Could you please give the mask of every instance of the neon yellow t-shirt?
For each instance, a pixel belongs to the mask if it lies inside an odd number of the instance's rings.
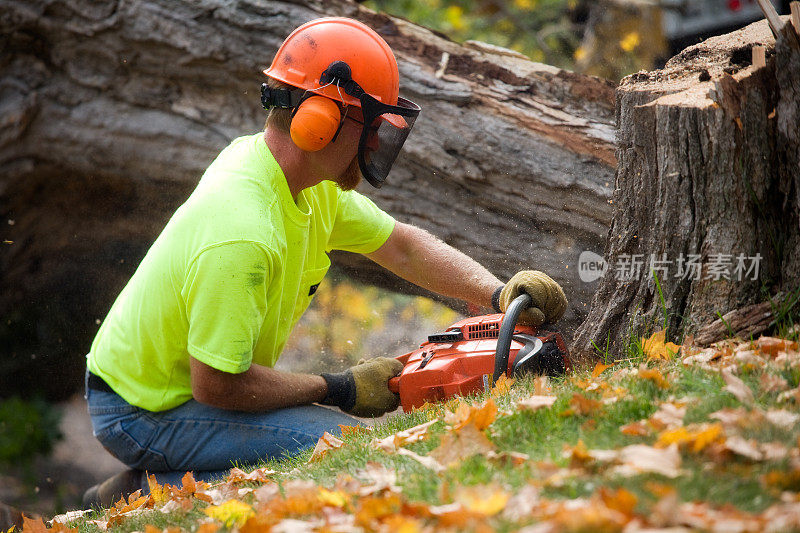
[[[333,182],[324,181],[299,193],[295,204],[282,171],[267,147],[262,133],[235,139],[208,168],[192,195],[174,214],[116,300],[94,339],[87,361],[89,370],[103,378],[126,402],[154,412],[176,407],[192,398],[189,368],[189,355],[223,372],[244,373],[252,363],[274,366],[295,323],[308,306],[317,287],[331,264],[327,254],[333,248],[359,253],[372,253],[386,241],[394,228],[394,219],[355,191],[342,192]]]

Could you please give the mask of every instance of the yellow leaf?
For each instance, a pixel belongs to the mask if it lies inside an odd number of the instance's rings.
[[[657,360],[672,360],[679,352],[681,347],[671,342],[665,342],[665,329],[652,334],[649,339],[642,338],[642,348],[644,352],[648,357],[648,361]]]
[[[655,446],[659,448],[665,448],[672,444],[677,444],[682,447],[690,448],[694,452],[700,452],[710,444],[719,440],[724,440],[724,437],[721,424],[716,423],[714,424],[708,424],[696,425],[663,431],[659,436]]]
[[[598,362],[595,366],[592,372],[591,377],[594,378],[598,377],[602,372],[609,368],[613,366],[613,363],[609,365],[604,364]]]
[[[626,34],[620,41],[620,47],[626,52],[631,52],[639,45],[640,41],[640,37],[638,32],[633,31]]]
[[[341,491],[332,491],[324,488],[320,488],[318,497],[322,503],[329,506],[343,508],[347,501],[347,494]]]
[[[242,526],[247,520],[251,516],[255,514],[251,506],[236,499],[233,499],[217,506],[212,505],[205,509],[204,513],[210,517],[223,523],[227,527]]]
[[[151,497],[156,505],[165,504],[168,498],[168,494],[160,484],[156,480],[155,475],[148,475],[148,483]]]
[[[510,498],[510,494],[501,488],[496,486],[473,486],[460,488],[454,496],[456,501],[469,511],[486,516],[493,516],[503,510]]]

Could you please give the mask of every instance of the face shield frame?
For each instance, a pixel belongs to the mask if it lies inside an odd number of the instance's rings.
[[[376,188],[380,188],[385,181],[394,162],[411,130],[422,108],[413,102],[398,96],[398,105],[385,104],[368,93],[352,78],[349,66],[344,61],[336,61],[329,66],[320,77],[320,83],[324,85],[334,84],[351,96],[359,100],[363,119],[363,124],[358,149],[359,167],[366,181]]]

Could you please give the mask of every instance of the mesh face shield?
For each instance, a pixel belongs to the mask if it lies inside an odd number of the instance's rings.
[[[359,142],[358,153],[359,166],[365,179],[376,188],[380,188],[386,179],[394,162],[410,132],[421,109],[418,105],[402,97],[398,98],[398,105],[394,106],[381,103],[370,95],[362,91],[358,97],[361,102],[361,108],[364,119],[364,124]]]

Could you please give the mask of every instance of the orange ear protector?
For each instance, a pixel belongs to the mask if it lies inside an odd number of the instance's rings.
[[[333,141],[341,128],[342,118],[339,106],[331,99],[321,96],[313,95],[302,101],[293,111],[290,129],[290,134],[293,141],[299,148],[305,151],[316,151],[320,150]]]
[[[261,90],[262,94],[261,100],[264,108],[276,107],[284,109],[293,109],[291,117],[290,135],[294,143],[301,149],[305,151],[318,151],[335,140],[342,126],[344,118],[338,103],[331,99],[314,93],[283,89],[270,88],[266,84],[262,84]]]

